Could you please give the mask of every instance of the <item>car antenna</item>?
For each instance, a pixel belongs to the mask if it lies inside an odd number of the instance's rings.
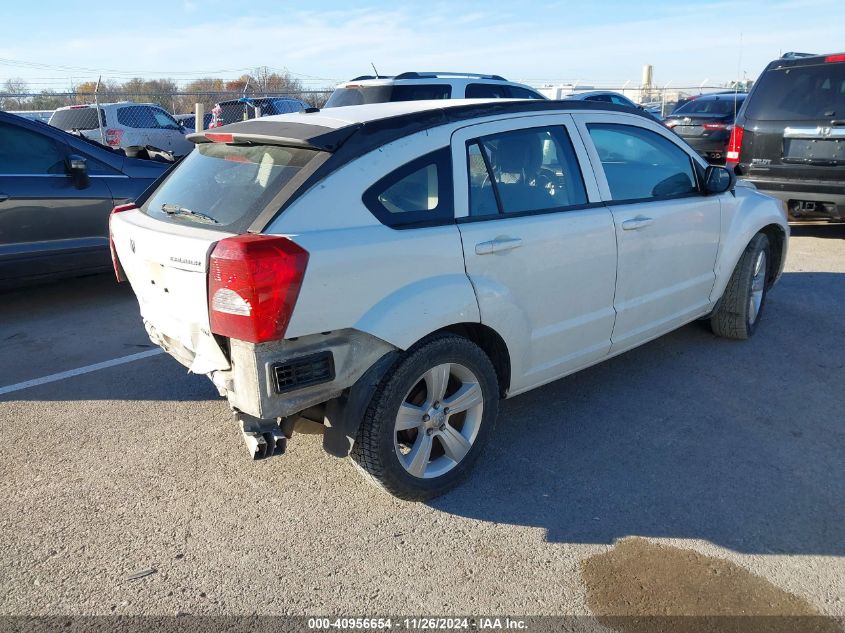
[[[374,71],[376,80],[377,79],[380,78],[379,74],[373,62],[371,62],[371,65]]]

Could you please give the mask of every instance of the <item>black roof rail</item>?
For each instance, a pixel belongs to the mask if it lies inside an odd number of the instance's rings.
[[[429,78],[452,77],[464,77],[502,81],[508,81],[503,76],[492,74],[485,74],[462,72],[434,71],[429,71],[421,72],[411,71],[409,72],[404,72],[394,77],[394,79],[416,79]]]
[[[799,52],[789,51],[791,52],[784,53],[781,57],[781,59],[795,59],[809,57],[813,57],[818,56],[818,54],[810,53]]]

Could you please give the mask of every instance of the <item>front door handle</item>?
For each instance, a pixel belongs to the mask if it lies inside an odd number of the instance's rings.
[[[623,230],[638,230],[650,226],[655,221],[651,218],[640,216],[636,217],[625,221],[623,221],[621,225]]]
[[[475,249],[476,254],[483,255],[510,250],[520,247],[523,243],[521,238],[500,237],[490,241],[487,241],[476,244]]]

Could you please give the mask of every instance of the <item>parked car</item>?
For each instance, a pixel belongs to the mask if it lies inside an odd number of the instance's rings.
[[[17,111],[7,110],[6,112],[20,116],[27,119],[39,121],[44,123],[48,122],[50,117],[54,111],[52,110],[31,110]]]
[[[326,103],[325,108],[375,103],[411,101],[417,100],[473,98],[478,99],[501,98],[532,99],[547,99],[530,86],[508,81],[501,76],[466,73],[434,72],[405,72],[395,76],[361,76],[338,85]]]
[[[86,137],[111,146],[123,148],[150,146],[171,152],[176,156],[181,156],[189,152],[194,146],[185,139],[185,132],[173,116],[157,105],[149,103],[120,102],[99,105],[100,115],[98,123],[97,105],[77,105],[60,108],[55,111],[49,121],[50,125],[69,132],[74,131]]]
[[[655,115],[652,111],[635,103],[623,95],[613,91],[604,91],[599,90],[595,91],[574,92],[563,97],[568,100],[575,100],[588,101],[602,103],[609,103],[636,109],[645,112],[656,121],[660,120],[659,116]]]
[[[196,131],[196,117],[194,113],[184,114],[174,115],[175,120],[180,124],[186,134],[193,133]],[[203,129],[209,129],[213,116],[211,112],[203,114]]]
[[[257,98],[245,97],[243,98],[223,101],[215,105],[211,112],[212,117],[208,125],[208,129],[255,118],[259,116],[269,116],[294,112],[310,107],[307,103],[297,99],[282,97],[263,97]]]
[[[251,456],[279,454],[298,425],[318,426],[328,453],[350,457],[368,477],[397,497],[427,500],[462,480],[492,434],[500,397],[514,396],[621,353],[694,320],[707,317],[715,334],[736,339],[749,338],[758,326],[768,290],[781,274],[789,231],[781,203],[746,186],[734,188],[733,172],[708,164],[670,130],[630,108],[584,101],[484,101],[453,100],[366,105],[250,121],[192,136],[198,148],[133,206],[115,208],[111,222],[118,273],[130,281],[151,339],[196,373],[207,374],[237,413]]]
[[[744,92],[721,94],[705,95],[690,101],[675,111],[664,120],[664,125],[674,131],[708,161],[715,164],[724,163],[727,147],[737,112],[747,96]]]
[[[727,152],[727,163],[741,177],[753,183],[759,189],[785,201],[792,220],[816,220],[845,221],[845,54],[811,55],[792,53],[769,64],[754,85],[738,114]]]
[[[0,112],[0,288],[46,279],[103,271],[111,268],[107,227],[109,214],[114,205],[136,198],[168,168],[170,164],[132,158],[43,124]]]

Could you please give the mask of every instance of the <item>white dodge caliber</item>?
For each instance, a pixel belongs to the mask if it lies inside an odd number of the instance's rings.
[[[115,208],[110,221],[116,275],[131,282],[150,338],[195,373],[207,374],[234,410],[251,456],[256,459],[281,454],[295,430],[318,429],[328,453],[350,458],[371,480],[400,498],[422,500],[443,493],[464,478],[493,432],[499,402],[633,348],[696,319],[709,319],[714,334],[737,339],[750,338],[758,325],[769,289],[782,273],[789,233],[783,204],[737,182],[727,169],[708,165],[678,137],[635,109],[589,102],[451,100],[392,103],[308,111],[241,122],[189,137],[197,147],[153,189],[133,204]]]

